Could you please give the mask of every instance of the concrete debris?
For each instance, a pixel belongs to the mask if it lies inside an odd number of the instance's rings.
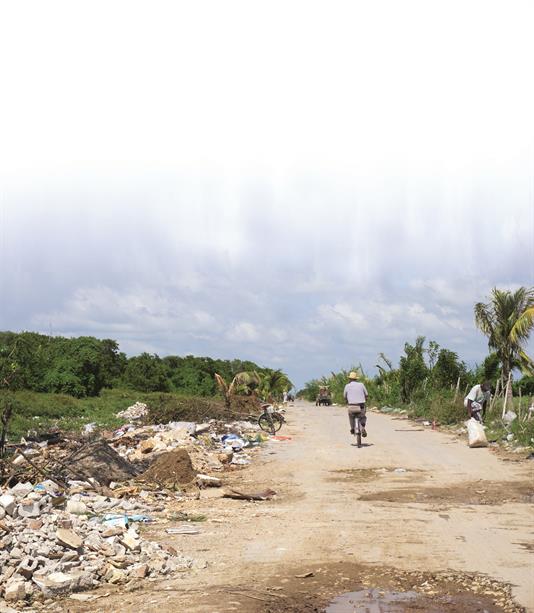
[[[183,422],[138,427],[128,423],[108,439],[62,438],[59,433],[52,448],[46,441],[39,443],[22,441],[11,460],[5,483],[0,489],[0,596],[8,603],[29,602],[92,589],[104,583],[117,584],[206,566],[201,561],[197,564],[168,543],[160,545],[141,536],[135,526],[140,523],[163,519],[168,503],[199,496],[199,488],[222,486],[224,480],[210,473],[240,469],[236,464],[249,464],[253,449],[269,438],[258,432],[257,426],[248,422],[223,423],[212,421],[202,424]],[[146,413],[146,405],[137,403],[118,415],[129,420],[139,419]],[[188,523],[165,529],[168,534],[198,534],[200,529]],[[275,494],[270,491],[250,495],[230,490],[231,496],[251,500],[265,500]]]
[[[148,411],[148,408],[146,404],[137,401],[134,405],[132,405],[125,410],[121,411],[116,414],[116,417],[128,421],[140,419],[146,415]]]

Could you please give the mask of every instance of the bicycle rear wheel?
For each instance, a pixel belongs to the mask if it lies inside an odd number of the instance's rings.
[[[273,434],[281,428],[283,421],[281,417],[276,413],[269,414],[265,413],[260,416],[258,420],[258,424],[263,431]]]

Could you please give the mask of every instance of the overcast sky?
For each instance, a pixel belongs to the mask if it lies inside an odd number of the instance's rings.
[[[0,329],[116,338],[123,351],[249,359],[285,370],[299,387],[307,380],[359,362],[372,374],[379,351],[397,360],[405,343],[422,334],[453,350],[471,365],[486,357],[486,341],[473,325],[473,303],[487,298],[492,287],[534,286],[534,157],[533,2],[508,0],[263,2],[54,1],[0,2],[0,259]]]

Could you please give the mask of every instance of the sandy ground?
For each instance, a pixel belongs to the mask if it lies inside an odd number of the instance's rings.
[[[250,492],[272,487],[278,494],[274,500],[255,503],[220,498],[220,489],[202,490],[200,499],[181,504],[180,510],[206,514],[208,521],[197,524],[200,535],[167,535],[155,525],[145,531],[153,538],[164,541],[197,561],[194,569],[169,579],[139,582],[126,588],[99,588],[96,601],[81,603],[65,600],[54,608],[64,611],[178,611],[214,613],[232,611],[322,611],[335,595],[371,588],[402,591],[414,590],[423,595],[417,605],[391,609],[385,605],[363,609],[350,607],[342,610],[411,611],[534,611],[534,569],[533,461],[505,462],[487,449],[469,449],[463,441],[439,432],[421,428],[409,421],[375,413],[369,414],[367,445],[360,449],[353,447],[344,407],[318,407],[301,401],[288,410],[288,423],[280,433],[291,436],[291,440],[267,443],[257,455],[253,466],[224,476],[230,485]],[[510,584],[513,603],[504,584]],[[310,572],[314,576],[296,577]]]

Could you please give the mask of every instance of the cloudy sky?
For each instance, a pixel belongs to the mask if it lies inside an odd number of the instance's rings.
[[[534,284],[534,87],[532,76],[534,5],[528,0],[315,1],[94,1],[90,3],[49,1],[0,3],[0,265],[0,329],[116,338],[126,353],[189,354],[246,358],[287,371],[296,384],[359,362],[371,373],[379,351],[397,360],[405,343],[422,334],[459,353],[470,364],[483,360],[487,344],[473,324],[473,303],[487,298],[492,287],[509,288]]]

